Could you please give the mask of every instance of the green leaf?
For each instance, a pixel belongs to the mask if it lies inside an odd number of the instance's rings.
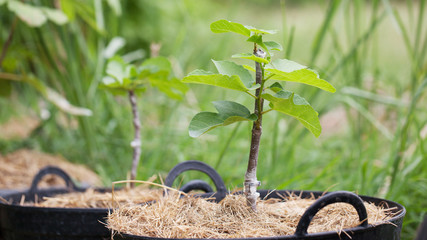
[[[265,46],[270,50],[274,50],[281,51],[283,50],[283,47],[278,43],[274,41],[268,41],[264,42]]]
[[[270,107],[274,110],[286,114],[295,118],[300,122],[311,132],[317,137],[321,134],[321,126],[319,121],[318,114],[310,105],[306,100],[298,95],[288,91],[283,90],[278,92],[274,96],[270,94],[263,94],[262,97],[270,102]]]
[[[253,54],[249,53],[239,53],[241,54],[236,54],[232,55],[232,58],[240,58],[252,60],[260,63],[269,63],[269,61],[263,58],[258,57]]]
[[[249,30],[243,25],[239,23],[235,23],[227,20],[219,20],[212,23],[211,23],[210,27],[211,31],[215,33],[219,33],[232,32],[244,35],[245,36],[250,37],[251,33],[251,31]]]
[[[46,17],[51,21],[58,25],[62,25],[68,22],[68,18],[66,14],[60,10],[56,9],[48,8],[44,7],[40,9],[42,9]]]
[[[233,76],[224,75],[220,74],[216,74],[203,70],[198,70],[200,69],[192,71],[188,76],[184,77],[182,81],[186,83],[195,83],[215,86],[234,90],[246,92],[248,91],[248,88],[244,85],[239,77],[235,75]]]
[[[0,6],[4,4],[4,2],[5,4],[7,0],[0,0]]]
[[[284,90],[283,86],[279,83],[277,82],[273,83],[269,88],[270,89],[274,92],[276,93],[282,90]]]
[[[261,34],[276,34],[277,32],[277,30],[272,30],[258,29],[254,27],[250,26],[245,26],[246,28],[247,29],[251,31],[253,33],[258,34],[256,35]]]
[[[106,69],[106,73],[110,76],[116,79],[119,83],[123,83],[123,80],[126,76],[126,69],[127,65],[122,59],[118,57],[111,58],[108,62]]]
[[[247,39],[247,41],[256,43],[258,45],[263,48],[265,52],[269,53],[269,49],[268,48],[264,43],[262,39],[262,35],[252,35],[251,37]]]
[[[188,91],[188,87],[179,80],[177,78],[167,79],[153,77],[149,79],[152,86],[157,87],[160,91],[164,93],[169,97],[175,99],[181,100],[186,92]]]
[[[319,78],[318,74],[312,70],[304,66],[292,61],[284,59],[277,59],[266,65],[264,69],[268,72],[275,74],[271,79],[283,81],[297,82],[317,87],[323,90],[331,92],[335,92],[336,90],[331,84],[324,80]]]
[[[218,61],[212,60],[220,74],[231,76],[238,76],[243,84],[248,88],[252,87],[255,81],[254,79],[247,69],[246,69],[242,66],[230,61]]]
[[[203,112],[196,114],[193,118],[190,123],[189,129],[189,133],[191,137],[197,137],[217,127],[230,125],[230,124],[242,121],[255,121],[257,118],[255,114],[251,114],[249,110],[244,106],[240,104],[235,102],[225,101],[217,101],[213,103],[218,112],[219,113],[207,112]]]
[[[150,58],[144,61],[141,65],[139,69],[142,75],[146,75],[160,73],[168,75],[171,73],[172,69],[170,61],[165,57],[160,56],[158,57]]]
[[[241,65],[246,69],[250,71],[255,72],[256,72],[255,68],[252,67],[247,65]]]
[[[9,0],[8,5],[9,10],[15,13],[18,17],[20,19],[30,26],[31,27],[39,27],[43,25],[47,20],[47,18],[41,8],[32,6],[32,5],[22,3],[18,1],[14,0]]]

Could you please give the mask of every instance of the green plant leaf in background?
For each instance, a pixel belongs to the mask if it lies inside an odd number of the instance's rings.
[[[209,85],[225,88],[239,91],[246,92],[249,90],[243,83],[239,77],[235,75],[231,76],[219,74],[216,74],[203,70],[198,69],[193,71],[188,75],[181,80],[185,83],[193,83]]]
[[[284,81],[297,82],[317,87],[323,90],[331,92],[335,92],[336,90],[331,84],[324,80],[319,78],[318,74],[312,70],[308,69],[307,67],[292,61],[284,59],[276,59],[270,63],[265,66],[265,70],[273,74],[272,79]]]
[[[239,23],[235,23],[227,20],[219,20],[212,23],[211,23],[210,27],[211,31],[215,33],[219,33],[232,32],[244,35],[245,36],[250,37],[252,32],[243,25]]]
[[[13,12],[23,21],[27,24],[32,27],[39,27],[43,25],[47,20],[46,16],[41,8],[37,7],[14,0],[9,0],[8,3],[8,9]]]
[[[62,11],[57,9],[48,8],[45,7],[41,8],[47,18],[51,21],[58,25],[62,25],[68,22],[68,18],[66,14]]]
[[[229,101],[215,101],[213,103],[218,112],[219,113],[207,112],[200,112],[194,116],[190,123],[189,130],[189,135],[192,137],[197,137],[217,127],[222,126],[226,126],[237,122],[246,121],[255,121],[257,118],[255,114],[251,114],[249,110],[244,106],[238,103]]]
[[[258,57],[253,54],[249,53],[239,53],[241,54],[236,54],[232,55],[232,58],[238,58],[247,59],[261,63],[268,63],[270,62],[266,59]]]
[[[311,132],[317,137],[321,134],[321,126],[319,121],[318,114],[311,106],[306,100],[298,95],[286,90],[281,90],[274,95],[268,94],[263,94],[262,97],[270,102],[270,107],[274,110],[286,114],[295,118],[300,122]]]
[[[144,61],[138,68],[134,65],[125,62],[122,58],[115,56],[109,60],[106,70],[107,76],[104,77],[102,83],[100,84],[100,88],[109,90],[113,95],[124,95],[128,93],[128,91],[133,90],[139,93],[143,92],[146,88],[148,83],[152,85],[150,86],[156,87],[170,98],[181,99],[188,89],[188,87],[172,75],[172,68],[168,59],[164,57],[151,58]]]
[[[92,112],[90,109],[82,107],[74,106],[64,97],[61,94],[45,85],[42,81],[35,77],[31,76],[24,76],[7,73],[0,73],[0,87],[2,87],[3,80],[10,81],[14,81],[27,83],[40,93],[45,99],[55,105],[59,109],[64,112],[68,113],[72,115],[81,116],[91,116]]]
[[[8,9],[13,12],[23,21],[31,27],[41,27],[48,19],[56,24],[60,25],[64,24],[68,22],[68,18],[66,14],[60,10],[51,8],[34,6],[15,0],[7,0],[8,5]]]
[[[5,4],[7,0],[0,0],[0,6],[4,4],[4,2]]]
[[[144,61],[141,65],[138,70],[139,74],[139,78],[143,78],[148,77],[153,75],[162,76],[165,78],[169,77],[169,76],[172,72],[172,67],[168,59],[164,57],[158,56],[160,57],[150,58]]]
[[[154,77],[150,77],[149,80],[151,84],[153,87],[157,87],[161,92],[165,93],[168,97],[179,100],[183,99],[184,94],[189,90],[188,86],[182,83],[179,79],[175,78],[169,79],[161,79]]]

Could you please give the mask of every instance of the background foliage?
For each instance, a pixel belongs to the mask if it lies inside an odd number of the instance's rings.
[[[113,96],[98,88],[105,70],[106,60],[105,49],[114,37],[122,36],[126,44],[116,52],[138,62],[150,55],[150,43],[161,43],[160,55],[168,57],[177,76],[182,77],[194,69],[214,69],[211,60],[227,59],[232,54],[251,51],[251,43],[243,44],[226,34],[212,34],[208,26],[211,22],[223,18],[257,27],[280,30],[272,39],[285,47],[282,57],[292,59],[318,71],[321,77],[331,82],[338,89],[334,95],[288,83],[286,87],[294,90],[306,98],[320,114],[323,132],[318,140],[293,120],[273,116],[264,120],[264,135],[261,144],[259,175],[263,189],[350,190],[360,194],[382,197],[402,203],[408,210],[404,225],[403,239],[412,239],[416,228],[427,210],[427,117],[426,104],[427,40],[426,1],[355,0],[315,1],[254,1],[196,0],[168,1],[59,0],[55,1],[37,0],[25,2],[30,5],[61,9],[68,18],[65,23],[50,20],[38,27],[31,26],[4,5],[0,5],[0,52],[6,44],[12,28],[16,24],[12,40],[0,68],[0,123],[31,117],[40,122],[27,138],[0,139],[0,150],[2,154],[24,147],[61,154],[72,161],[86,163],[102,176],[106,184],[126,177],[132,153],[128,148],[132,136],[130,106],[125,99]],[[192,86],[185,99],[178,103],[149,88],[140,98],[143,146],[138,178],[145,179],[156,173],[164,174],[178,162],[193,159],[201,160],[210,164],[218,170],[230,188],[241,187],[248,156],[250,124],[244,123],[219,129],[198,139],[189,138],[187,128],[192,116],[199,111],[213,111],[212,100],[226,99],[246,103],[231,91],[216,90],[203,86]],[[26,79],[33,79],[58,93],[73,105],[91,110],[92,116],[74,116],[56,106],[38,89],[24,81],[5,81],[6,73]]]

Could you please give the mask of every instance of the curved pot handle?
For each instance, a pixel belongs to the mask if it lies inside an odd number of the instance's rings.
[[[357,195],[351,192],[343,191],[338,191],[336,192],[329,193],[315,201],[304,213],[301,218],[297,226],[295,233],[296,236],[303,236],[307,235],[307,230],[313,218],[317,213],[319,211],[326,206],[334,203],[338,203],[342,202],[351,204],[355,208],[357,212],[361,223],[359,226],[363,227],[367,227],[368,223],[367,212],[362,199]]]
[[[194,160],[190,160],[178,164],[173,168],[169,172],[165,180],[165,186],[171,187],[176,178],[182,173],[189,170],[197,170],[202,172],[208,175],[212,180],[215,185],[217,192],[216,198],[221,201],[225,197],[226,193],[226,188],[224,183],[222,179],[215,169],[203,162]],[[192,182],[190,182],[183,186],[183,187],[188,185]],[[203,186],[208,185],[204,181]]]
[[[211,186],[209,184],[202,180],[198,180],[192,180],[185,184],[180,188],[180,191],[187,193],[193,190],[201,190],[207,193],[209,192],[213,192],[213,190]]]
[[[49,174],[52,174],[58,176],[64,180],[66,184],[67,188],[71,189],[72,190],[79,190],[79,189],[74,183],[71,178],[66,172],[59,168],[55,166],[47,166],[43,168],[35,175],[35,176],[32,181],[31,186],[29,190],[30,193],[36,193],[38,190],[38,186],[43,177]]]

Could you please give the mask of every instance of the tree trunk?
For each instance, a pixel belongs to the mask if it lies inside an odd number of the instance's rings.
[[[244,189],[244,193],[246,197],[248,206],[250,206],[256,212],[256,202],[259,195],[257,192],[257,187],[261,184],[258,180],[256,175],[259,150],[260,141],[262,132],[262,116],[263,106],[264,100],[260,96],[263,90],[263,75],[260,63],[256,62],[255,64],[256,70],[256,83],[262,86],[256,90],[256,96],[257,98],[255,102],[254,113],[258,116],[257,120],[253,124],[251,142],[250,152],[247,171],[245,175]],[[255,44],[254,50],[254,54],[259,57],[264,57],[265,55],[261,50],[257,50],[256,46]]]
[[[131,143],[131,145],[133,149],[133,156],[131,172],[130,180],[135,180],[137,172],[137,167],[138,167],[141,154],[141,140],[140,127],[141,127],[140,123],[140,119],[137,107],[137,101],[136,96],[133,90],[129,90],[129,98],[131,105],[132,109],[133,119],[134,131],[135,131],[133,140]],[[134,183],[131,183],[131,187],[134,187]]]

